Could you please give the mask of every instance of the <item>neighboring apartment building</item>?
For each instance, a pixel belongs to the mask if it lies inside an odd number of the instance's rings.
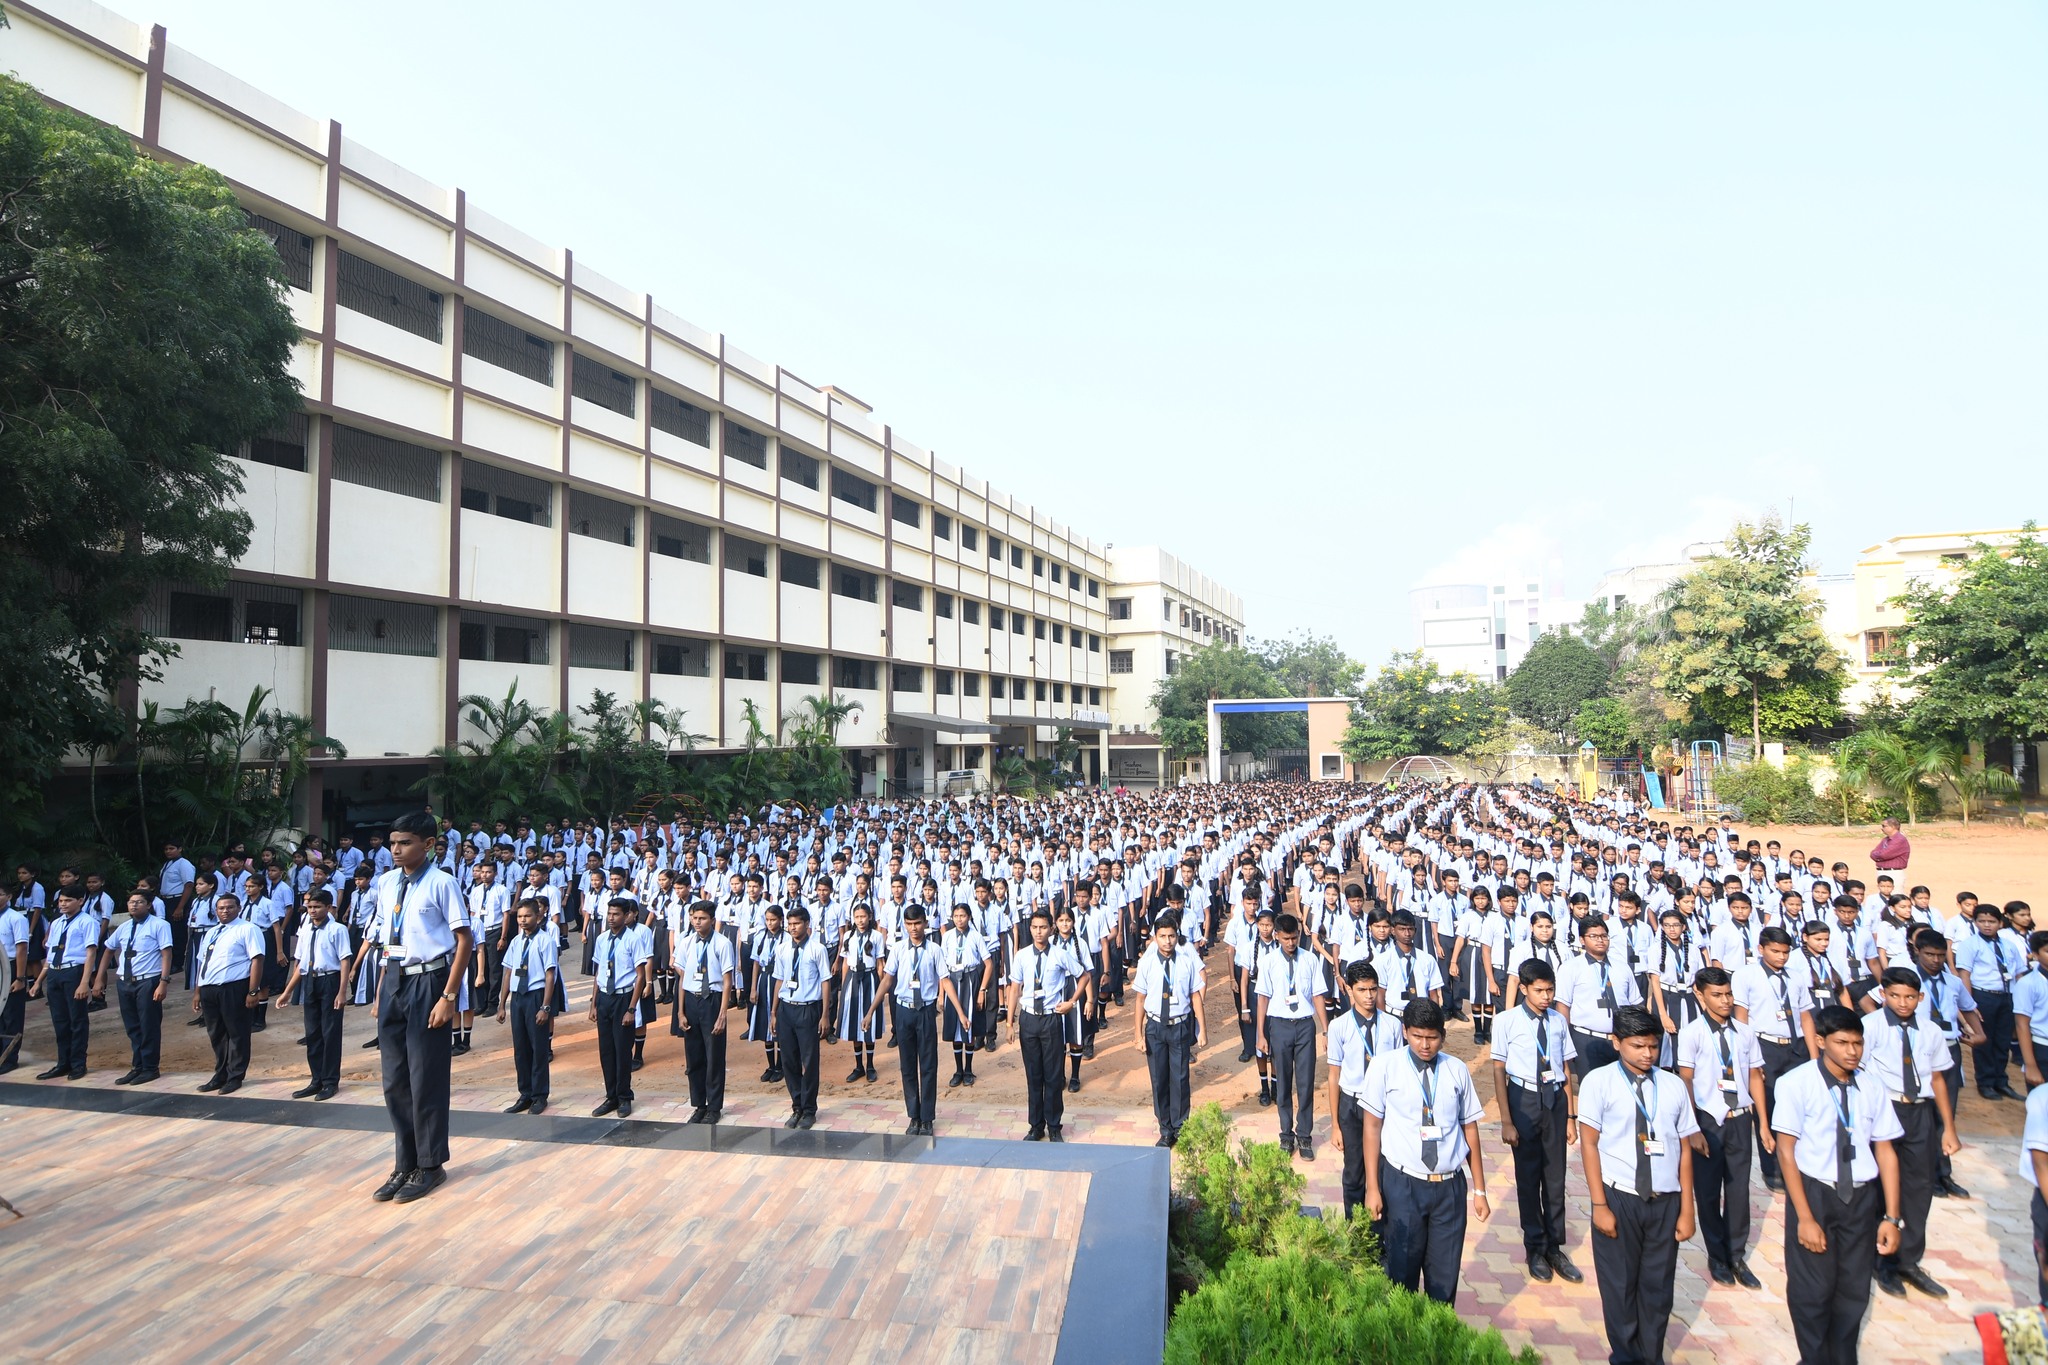
[[[1520,663],[1533,641],[1550,628],[1577,620],[1578,608],[1547,590],[1542,575],[1520,571],[1500,576],[1493,583],[1422,585],[1409,591],[1415,648],[1437,663],[1444,673],[1466,672],[1483,681],[1502,681]]]
[[[1823,577],[1818,584],[1825,604],[1824,624],[1830,637],[1843,654],[1851,678],[1841,700],[1849,711],[1856,712],[1882,696],[1900,702],[1912,693],[1912,684],[1890,678],[1888,656],[1908,614],[1891,601],[1916,584],[1939,584],[1954,578],[1973,557],[1978,543],[2000,546],[2016,540],[2022,533],[2016,529],[1898,535],[1863,550],[1852,575]]]
[[[347,821],[350,808],[404,797],[437,746],[477,737],[458,700],[472,693],[575,711],[599,692],[676,707],[713,748],[741,745],[751,707],[770,730],[806,696],[828,692],[861,704],[840,735],[869,784],[932,790],[950,770],[986,771],[998,748],[1032,756],[1066,726],[1092,742],[1083,769],[1103,775],[1111,695],[1147,684],[1109,673],[1110,600],[1140,597],[1155,616],[1162,588],[1209,626],[1226,595],[1161,568],[1128,593],[1113,588],[1107,547],[906,439],[857,398],[756,358],[471,204],[349,141],[337,123],[310,118],[107,11],[73,0],[8,5],[7,63],[52,101],[122,128],[153,154],[202,161],[223,173],[282,255],[301,338],[294,361],[306,411],[240,452],[255,536],[224,591],[163,585],[148,609],[149,625],[182,651],[140,695],[167,708],[210,695],[239,706],[258,684],[348,747],[348,759],[321,761],[310,785],[308,823]],[[1154,634],[1182,650],[1209,636],[1169,610]]]
[[[1132,786],[1170,784],[1182,776],[1206,781],[1206,758],[1200,754],[1187,759],[1178,772],[1168,772],[1156,730],[1158,716],[1150,702],[1161,680],[1175,673],[1183,659],[1213,643],[1243,644],[1243,600],[1161,547],[1109,549],[1108,670],[1111,692],[1108,776]]]
[[[1696,542],[1685,547],[1678,561],[1610,569],[1603,574],[1588,602],[1605,602],[1609,609],[1617,611],[1626,606],[1650,607],[1677,579],[1693,570],[1702,561],[1723,551],[1724,546],[1718,542]]]

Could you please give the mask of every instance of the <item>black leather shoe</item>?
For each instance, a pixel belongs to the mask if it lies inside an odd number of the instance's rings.
[[[2003,1098],[2024,1104],[2026,1098],[2007,1082],[2001,1082],[1997,1088],[1999,1095]]]
[[[1906,1294],[1905,1287],[1898,1272],[1887,1267],[1879,1266],[1872,1277],[1877,1287],[1889,1296],[1903,1298]]]
[[[964,1072],[956,1069],[951,1075],[948,1084],[948,1088],[958,1088],[963,1084]]]
[[[527,1112],[531,1105],[531,1099],[522,1096],[502,1112],[509,1114],[519,1114]]]
[[[866,1080],[871,1083],[877,1081],[878,1077],[878,1073],[876,1068],[873,1064],[869,1064],[865,1070]]]
[[[292,1092],[291,1097],[295,1099],[309,1098],[317,1094],[320,1088],[317,1083],[310,1083]]]
[[[116,1085],[124,1086],[132,1084],[139,1073],[139,1069],[132,1069],[127,1073],[113,1082]]]
[[[1046,1133],[1044,1128],[1040,1126],[1032,1126],[1028,1130],[1024,1140],[1030,1142],[1036,1142],[1045,1140]]]
[[[694,1107],[686,1122],[692,1124],[702,1124],[708,1111],[706,1106],[699,1105]]]
[[[201,1092],[214,1092],[219,1090],[223,1083],[221,1078],[213,1077],[197,1088]]]
[[[1239,1064],[1249,1064],[1253,1059],[1253,1053],[1248,1049],[1242,1049],[1238,1057]]]
[[[704,1121],[708,1125],[718,1125],[722,1120],[722,1109],[714,1109],[709,1112]]]
[[[221,1085],[218,1093],[223,1095],[235,1093],[241,1088],[242,1080],[228,1080]]]
[[[409,1203],[426,1196],[446,1182],[446,1173],[440,1166],[415,1170],[400,1189],[392,1196],[397,1203]]]
[[[862,1065],[856,1064],[849,1074],[845,1077],[845,1081],[849,1083],[861,1081],[865,1075],[865,1070]]]
[[[601,1117],[609,1115],[617,1110],[619,1104],[608,1098],[595,1107],[592,1112],[592,1117]]]
[[[798,1127],[802,1117],[799,1113],[792,1112],[784,1122],[783,1126],[786,1129],[794,1130]]]
[[[629,1100],[623,1100],[618,1103],[617,1110],[618,1116],[623,1119],[630,1118],[633,1111],[633,1103]]]
[[[1258,1104],[1262,1107],[1268,1107],[1272,1105],[1273,1101],[1272,1093],[1269,1088],[1262,1086],[1258,1096]]]
[[[531,1116],[539,1116],[545,1112],[548,1102],[544,1097],[533,1101],[527,1112]]]
[[[1553,1279],[1553,1271],[1544,1256],[1531,1254],[1527,1259],[1528,1274],[1534,1282],[1547,1283]]]
[[[138,1073],[130,1083],[138,1086],[148,1084],[159,1078],[160,1073],[156,1071],[143,1071]]]
[[[1047,1136],[1049,1141],[1055,1143],[1064,1143],[1064,1139],[1062,1129],[1060,1125],[1054,1125],[1048,1128]]]
[[[360,1046],[360,1050],[368,1050],[377,1048],[379,1045],[379,1039],[374,1035],[364,1041]]]
[[[912,1120],[907,1126],[905,1130],[905,1136],[916,1136],[920,1134],[921,1130],[921,1125],[918,1121]]]
[[[1897,1273],[1897,1278],[1906,1284],[1933,1298],[1944,1299],[1948,1297],[1948,1291],[1921,1266],[1916,1265],[1909,1267],[1903,1267]]]
[[[1172,1140],[1167,1134],[1161,1133],[1154,1145],[1163,1148],[1172,1146]]]
[[[1310,1141],[1303,1139],[1296,1142],[1295,1153],[1302,1161],[1315,1161],[1315,1152]]]
[[[393,1199],[397,1193],[406,1183],[413,1172],[405,1170],[394,1170],[384,1183],[373,1193],[373,1199],[379,1202],[387,1202]]]
[[[1082,1087],[1078,1077],[1073,1077],[1068,1082],[1067,1089],[1069,1093],[1078,1093]]]
[[[1732,1286],[1736,1282],[1732,1267],[1729,1263],[1709,1258],[1709,1276],[1713,1283],[1726,1286]]]
[[[1769,1190],[1778,1193],[1784,1193],[1786,1188],[1781,1176],[1766,1176],[1764,1182]]]
[[[1965,1200],[1972,1198],[1969,1191],[1951,1178],[1943,1182],[1937,1190],[1943,1197]]]
[[[320,1089],[313,1097],[316,1102],[329,1100],[335,1098],[338,1092],[337,1088],[331,1087]]]
[[[1761,1281],[1748,1266],[1745,1260],[1736,1260],[1731,1267],[1735,1282],[1746,1289],[1757,1290],[1763,1287]]]
[[[763,1083],[768,1083],[776,1079],[776,1072],[774,1067],[765,1068],[759,1079]]]
[[[815,1123],[815,1113],[807,1112],[800,1116],[797,1127],[801,1130],[807,1130],[812,1128]]]
[[[1573,1284],[1583,1283],[1584,1276],[1563,1250],[1559,1249],[1551,1251],[1547,1258],[1550,1266],[1563,1281]]]
[[[68,1075],[68,1069],[63,1066],[53,1066],[37,1074],[36,1079],[41,1080],[46,1080],[62,1078]]]

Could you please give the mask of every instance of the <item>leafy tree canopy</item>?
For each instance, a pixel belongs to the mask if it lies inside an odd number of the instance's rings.
[[[2048,736],[2048,551],[2029,522],[2021,539],[2000,549],[1980,544],[1960,577],[1950,582],[1915,582],[1897,601],[1909,612],[1909,622],[1900,633],[1901,659],[1894,675],[1909,678],[1915,691],[1907,709],[1909,724],[1921,732],[1986,740],[2007,736]]]
[[[1175,756],[1207,751],[1207,703],[1211,698],[1238,699],[1286,696],[1287,690],[1263,654],[1247,646],[1214,644],[1182,658],[1174,674],[1161,680],[1151,700],[1160,717],[1161,744]],[[1295,715],[1224,717],[1225,750],[1262,756],[1274,748],[1297,747],[1306,742],[1305,720]]]
[[[218,582],[248,544],[251,520],[236,504],[242,482],[229,453],[298,406],[288,365],[298,332],[282,296],[283,272],[271,242],[250,228],[224,179],[202,166],[161,164],[140,154],[120,131],[47,107],[26,84],[0,76],[0,654],[29,685],[0,689],[0,821],[33,816],[67,746],[105,744],[124,727],[106,702],[125,682],[153,671],[175,648],[142,632],[136,620],[153,584]]]
[[[1345,756],[1356,763],[1417,754],[1450,755],[1466,753],[1507,717],[1507,702],[1501,688],[1462,672],[1445,675],[1436,661],[1419,651],[1395,654],[1360,695],[1342,746]]]
[[[1609,664],[1591,644],[1567,630],[1552,630],[1539,637],[1505,682],[1506,695],[1515,715],[1547,731],[1558,741],[1571,740],[1574,720],[1583,704],[1606,693],[1610,671]]]
[[[1364,666],[1346,654],[1333,638],[1300,632],[1282,640],[1255,640],[1254,646],[1286,696],[1305,697],[1311,696],[1330,697],[1352,695],[1363,680]]]

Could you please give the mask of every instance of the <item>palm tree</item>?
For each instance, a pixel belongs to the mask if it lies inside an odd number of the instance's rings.
[[[1834,757],[1836,776],[1834,787],[1842,806],[1843,826],[1848,828],[1853,806],[1872,779],[1872,758],[1870,742],[1876,732],[1866,731],[1851,735],[1834,746]]]
[[[802,698],[797,709],[784,716],[784,725],[790,725],[793,718],[819,732],[827,742],[836,744],[839,727],[863,708],[859,700],[842,700],[835,694],[822,695],[814,694]]]
[[[1955,795],[1963,823],[1968,826],[1973,805],[1980,805],[1992,795],[2017,792],[2020,786],[2010,772],[1975,761],[1968,744],[1949,739],[1926,741],[1924,752],[1930,774]]]
[[[1901,797],[1905,801],[1909,823],[1917,824],[1918,796],[1930,790],[1930,781],[1938,771],[1938,761],[1933,760],[1925,744],[1891,731],[1868,732],[1863,745],[1863,760],[1868,774],[1889,794]]]

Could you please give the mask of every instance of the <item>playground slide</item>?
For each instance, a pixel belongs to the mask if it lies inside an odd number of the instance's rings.
[[[1660,774],[1644,768],[1642,774],[1646,797],[1651,807],[1657,810],[1667,810],[1667,805],[1662,792]]]

